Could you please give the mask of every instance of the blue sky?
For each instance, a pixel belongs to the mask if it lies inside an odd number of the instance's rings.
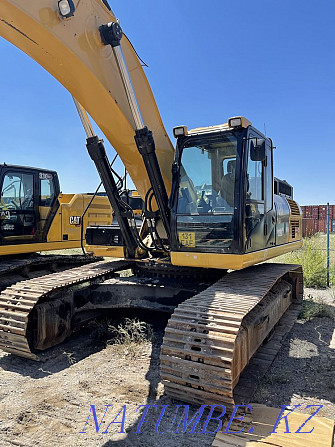
[[[275,175],[286,180],[294,186],[295,198],[300,204],[335,203],[335,146],[332,133],[334,127],[335,105],[335,3],[328,0],[312,1],[241,0],[240,2],[223,0],[171,0],[164,2],[149,0],[109,0],[112,8],[121,21],[121,25],[142,58],[150,67],[145,69],[165,125],[170,135],[173,125],[186,124],[189,128],[226,122],[228,116],[245,115],[258,128],[272,138],[277,148],[275,152]],[[56,169],[59,174],[63,192],[85,192],[94,190],[99,182],[98,176],[85,148],[85,136],[69,93],[43,69],[12,45],[0,38],[1,70],[0,94],[1,162],[20,164]],[[122,164],[116,163],[117,171],[122,172]],[[116,153],[109,146],[110,159]]]

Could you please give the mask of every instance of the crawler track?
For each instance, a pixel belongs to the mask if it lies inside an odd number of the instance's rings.
[[[16,283],[2,291],[0,295],[0,348],[5,351],[38,361],[38,357],[34,351],[36,347],[43,346],[41,349],[51,346],[65,339],[72,332],[71,321],[73,309],[65,299],[53,298],[62,291],[66,297],[69,293],[70,289],[81,284],[96,282],[107,278],[117,271],[127,268],[133,263],[124,261],[100,261],[86,265]],[[38,330],[37,320],[42,321]],[[48,339],[52,339],[48,346]]]
[[[64,270],[102,260],[102,258],[90,256],[78,255],[57,255],[53,254],[47,255],[30,254],[32,255],[4,257],[0,258],[0,292],[14,284],[29,279],[40,277],[51,273],[64,271]]]
[[[185,301],[176,308],[166,328],[161,353],[161,374],[167,394],[177,399],[196,404],[223,404],[230,408],[234,405],[233,391],[242,372],[252,357],[292,303],[300,302],[302,297],[302,271],[300,266],[277,264],[264,264],[228,274],[203,292]],[[273,360],[276,355],[272,353]]]

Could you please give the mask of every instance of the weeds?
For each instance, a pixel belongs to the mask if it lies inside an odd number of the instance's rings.
[[[138,320],[137,318],[133,319],[125,318],[116,326],[109,324],[108,327],[109,332],[111,333],[113,338],[109,342],[109,344],[120,344],[125,345],[134,343],[135,344],[139,344],[147,342],[152,340],[152,335],[153,335],[151,326],[145,322]]]
[[[266,374],[265,376],[258,378],[258,383],[257,388],[253,397],[255,400],[255,402],[260,402],[264,403],[266,401],[270,401],[273,397],[273,387],[276,385],[282,385],[290,382],[290,376],[288,372],[284,371],[277,371],[275,372]]]
[[[265,384],[259,384],[257,388],[253,397],[253,400],[256,402],[261,402],[263,403],[270,400],[272,398],[272,394],[269,391]]]
[[[300,319],[309,321],[310,320],[317,317],[322,318],[329,318],[333,319],[335,317],[334,312],[334,308],[326,303],[322,300],[316,301],[313,296],[309,294],[303,302],[302,309],[299,316]]]
[[[282,384],[289,383],[290,381],[290,376],[288,372],[284,371],[278,371],[276,372],[271,374],[267,374],[262,380],[263,384],[275,385],[276,384]]]
[[[329,294],[334,304],[335,304],[335,287],[331,287],[328,291]]]
[[[307,287],[318,288],[326,287],[327,272],[326,265],[326,239],[324,235],[320,234],[317,234],[309,238],[305,238],[302,248],[293,252],[286,254],[274,259],[274,262],[280,262],[296,264],[302,264],[304,275],[304,285]],[[330,279],[333,284],[335,283],[335,256],[334,252],[331,252],[331,256],[330,263],[331,267],[330,272]],[[332,246],[334,241],[334,237],[331,237]]]
[[[63,355],[66,357],[69,364],[70,365],[74,364],[75,362],[76,364],[76,359],[74,355],[74,353],[63,351]]]
[[[111,325],[108,326],[109,330],[112,335],[111,339],[107,341],[107,344],[112,345],[118,345],[121,350],[122,354],[128,358],[135,359],[143,352],[139,350],[139,346],[151,341],[153,337],[152,327],[145,322],[135,319],[124,318],[117,326]]]
[[[106,345],[117,345],[124,355],[131,358],[136,358],[139,353],[139,346],[152,341],[153,335],[152,327],[148,323],[141,321],[136,318],[134,319],[125,318],[114,322],[111,320],[97,320],[90,323],[93,327],[93,335],[100,340],[104,341]]]

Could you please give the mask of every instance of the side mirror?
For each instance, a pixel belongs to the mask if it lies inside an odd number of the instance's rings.
[[[266,157],[265,152],[265,140],[263,139],[259,139],[255,138],[250,140],[250,157],[252,161],[259,161],[263,162],[264,161]]]

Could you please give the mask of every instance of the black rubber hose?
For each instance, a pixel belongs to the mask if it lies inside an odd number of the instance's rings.
[[[108,0],[102,0],[102,1],[109,11],[111,11],[111,8],[108,2]]]
[[[102,183],[101,181],[89,202],[83,213],[81,217],[81,248],[83,252],[84,255],[86,255],[86,252],[84,248],[83,241],[83,225],[84,217],[86,214],[90,206],[97,194],[99,190],[102,185]],[[114,157],[114,158],[111,163],[111,168],[118,156],[118,154],[117,153]]]

